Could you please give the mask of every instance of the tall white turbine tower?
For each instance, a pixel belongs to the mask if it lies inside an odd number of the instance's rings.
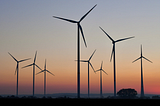
[[[102,70],[105,74],[109,75],[102,69],[103,62],[104,61],[102,61],[100,69],[95,71],[95,72],[100,71],[100,96],[102,99]]]
[[[17,71],[17,83],[16,92],[16,96],[18,96],[18,76],[19,72],[18,74],[19,70],[19,63],[30,59],[32,58],[24,59],[19,61],[15,58],[8,52],[11,57],[17,62],[16,70],[15,71],[15,75]]]
[[[133,38],[135,37],[130,37],[122,39],[120,39],[115,41],[103,30],[100,26],[100,28],[108,37],[112,42],[113,46],[112,53],[111,52],[111,57],[110,62],[112,59],[112,55],[113,57],[113,61],[114,75],[114,97],[116,97],[116,72],[115,59],[115,43],[125,40],[132,38]]]
[[[39,68],[41,70],[42,70],[39,66],[35,64],[37,52],[36,50],[34,61],[32,64],[22,67],[23,68],[30,67],[28,66],[33,66],[33,97],[34,95],[34,89],[35,77],[35,66]]]
[[[91,9],[78,21],[76,21],[72,20],[59,17],[53,16],[55,18],[67,21],[72,23],[76,23],[77,25],[77,29],[78,27],[77,32],[78,30],[77,35],[77,62],[78,60],[77,65],[77,97],[80,98],[80,31],[81,33],[85,44],[86,48],[87,46],[83,32],[82,28],[80,24],[81,21],[93,10],[96,6],[96,5]]]
[[[80,60],[80,62],[87,62],[88,64],[88,98],[90,96],[90,92],[89,81],[89,64],[91,66],[94,72],[95,72],[95,71],[90,61],[94,54],[96,50],[92,53],[92,54],[88,60]]]
[[[51,73],[51,72],[46,69],[46,59],[45,61],[44,70],[42,70],[36,74],[36,75],[40,73],[44,72],[44,98],[46,94],[46,72],[47,72],[53,75],[54,77],[55,75]]]
[[[133,61],[132,63],[140,59],[141,59],[141,97],[144,97],[144,90],[143,79],[143,75],[142,62],[142,58],[143,58],[152,63],[153,62],[143,56],[142,53],[142,44],[141,46],[141,53],[140,57]]]

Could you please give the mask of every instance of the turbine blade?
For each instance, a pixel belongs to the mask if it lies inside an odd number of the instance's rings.
[[[24,68],[34,65],[32,64],[28,65],[21,68]]]
[[[44,70],[41,71],[36,74],[36,75],[43,72]]]
[[[16,75],[17,67],[16,65],[15,75]]]
[[[37,68],[38,67],[41,71],[42,70],[39,66],[35,64]]]
[[[79,22],[81,22],[91,11],[95,8],[97,4],[89,10],[80,20]]]
[[[15,76],[18,69],[18,64],[17,64],[15,72]]]
[[[36,60],[37,50],[35,54],[34,62],[34,64]]]
[[[114,41],[104,30],[100,27],[99,27],[109,38],[113,43]]]
[[[143,58],[152,63],[153,63],[153,62],[143,56]]]
[[[142,55],[142,44],[141,46],[141,57]]]
[[[8,53],[14,60],[18,62],[18,60],[16,60],[8,51]]]
[[[80,24],[78,24],[78,26],[81,32],[84,42],[85,46],[87,47],[87,46],[83,32],[82,28]]]
[[[90,57],[89,60],[90,61],[96,50],[95,48],[95,50]]]
[[[102,61],[101,65],[101,69],[102,69],[103,61]]]
[[[28,58],[28,59],[21,60],[18,62],[22,62],[30,59],[32,58]]]
[[[53,16],[55,18],[67,21],[73,23],[79,23],[76,21],[72,20],[59,17]]]
[[[91,63],[89,61],[89,63],[93,70],[95,73],[95,71]]]
[[[94,72],[100,71],[100,70],[101,69],[97,70]]]
[[[133,63],[141,58],[140,56],[139,58],[138,58],[131,63]]]
[[[103,69],[102,70],[103,72],[108,75]]]
[[[110,62],[111,62],[113,55],[115,47],[115,44],[113,44],[112,52],[111,55]]]
[[[89,62],[86,60],[79,60],[81,62]],[[78,60],[74,60],[77,61],[78,61]]]
[[[80,60],[80,62],[89,62],[85,60],[84,60]]]
[[[45,61],[44,69],[46,69],[46,58]]]
[[[46,71],[54,76],[56,76],[47,70]]]
[[[132,37],[130,37],[122,39],[117,40],[114,42],[117,42],[129,39],[134,38],[134,36]]]

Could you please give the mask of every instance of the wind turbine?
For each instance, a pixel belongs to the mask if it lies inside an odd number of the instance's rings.
[[[77,62],[78,60],[77,65],[77,94],[78,92],[77,97],[80,98],[80,31],[81,33],[85,44],[86,48],[87,46],[83,32],[82,28],[80,24],[81,21],[95,8],[97,4],[92,8],[78,21],[76,21],[68,19],[55,16],[52,16],[55,18],[67,21],[72,23],[76,23],[77,25],[77,29],[78,27],[77,32],[78,30],[77,37]]]
[[[90,61],[96,50],[92,53],[92,54],[88,60],[80,60],[80,62],[87,62],[88,64],[88,98],[89,96],[89,64],[91,66],[94,72],[95,72],[95,71],[91,63],[90,62]]]
[[[36,50],[34,61],[32,64],[22,67],[23,68],[30,67],[28,66],[33,66],[33,97],[34,95],[34,84],[35,80],[34,82],[35,76],[35,66],[39,68],[41,70],[42,70],[39,66],[35,64],[37,52]]]
[[[143,58],[152,63],[153,62],[143,56],[142,53],[142,44],[141,46],[141,54],[139,58],[138,58],[131,63],[133,63],[138,60],[141,59],[141,97],[144,97],[144,93],[143,80],[143,75],[142,62],[142,58]]]
[[[114,71],[114,97],[116,97],[116,72],[115,59],[115,43],[119,42],[120,41],[126,40],[131,38],[135,38],[134,37],[130,37],[121,39],[115,41],[103,30],[100,26],[100,28],[109,38],[112,42],[113,46],[112,52],[111,55],[110,62],[112,59],[112,55],[113,57]]]
[[[55,75],[50,72],[51,71],[46,70],[46,58],[45,61],[44,70],[42,70],[36,74],[36,75],[42,72],[44,72],[44,97],[46,93],[46,72],[47,72],[53,75],[54,77]]]
[[[24,59],[19,61],[8,52],[8,53],[17,63],[16,70],[15,71],[15,75],[17,71],[17,83],[16,96],[18,96],[18,75],[19,67],[19,63],[30,59],[32,58]]]
[[[103,62],[104,61],[102,61],[100,69],[95,71],[95,72],[100,71],[100,96],[102,99],[102,70],[105,74],[109,75],[102,69]]]

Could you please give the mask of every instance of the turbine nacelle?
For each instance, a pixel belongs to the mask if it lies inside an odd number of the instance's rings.
[[[94,54],[96,50],[96,48],[88,60],[80,60],[80,62],[87,62],[92,68],[94,72],[95,72],[95,71],[91,63],[90,62],[90,61]],[[79,60],[74,60],[77,61]]]
[[[103,71],[104,73],[108,75],[102,68],[103,62],[104,61],[102,61],[100,69],[95,71],[95,72],[99,71]]]
[[[79,21],[76,21],[68,19],[55,16],[52,16],[55,18],[67,21],[73,23],[77,23],[78,29],[78,31],[79,29],[81,33],[84,41],[85,46],[87,47],[87,46],[83,32],[83,30],[80,24],[80,23],[91,11],[95,8],[97,4],[87,12]]]
[[[133,63],[138,60],[143,58],[148,61],[152,63],[154,63],[142,55],[142,44],[141,46],[141,53],[140,57],[133,61],[132,63]]]
[[[43,70],[36,64],[35,64],[37,52],[36,50],[34,61],[32,64],[22,67],[23,68],[25,68],[33,65],[34,66],[35,66],[41,70]]]
[[[112,41],[111,41],[113,45],[116,43],[113,39]]]
[[[115,41],[106,33],[108,32],[106,32],[100,27],[99,27],[108,37],[112,42],[113,46],[112,52],[111,55],[110,62],[111,62],[113,54],[114,54],[115,50],[115,43],[125,40],[130,39],[135,37],[133,36],[134,37],[129,37],[121,39],[119,39]]]
[[[24,59],[19,61],[13,56],[8,52],[8,53],[17,63],[16,70],[15,71],[15,75],[18,69],[19,63],[30,59],[32,58]]]
[[[54,74],[47,70],[46,69],[46,58],[45,61],[44,70],[40,69],[42,70],[36,74],[36,75],[43,72],[47,72],[53,75],[54,77],[55,75]]]
[[[55,75],[54,74],[47,70],[43,70],[39,72],[35,75],[42,73],[43,72],[47,72],[53,75],[54,77]]]

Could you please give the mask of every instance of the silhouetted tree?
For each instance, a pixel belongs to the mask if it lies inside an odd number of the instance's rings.
[[[117,95],[121,97],[135,97],[137,95],[137,91],[134,89],[129,88],[127,89],[121,89],[121,90],[117,92]]]

